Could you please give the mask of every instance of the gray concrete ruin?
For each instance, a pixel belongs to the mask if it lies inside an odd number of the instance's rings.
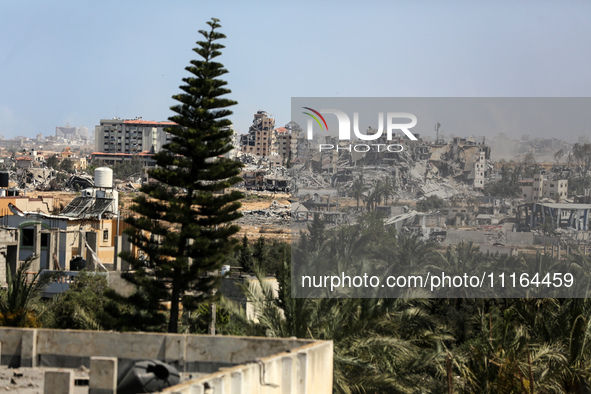
[[[204,393],[208,392],[236,394],[243,393],[295,393],[326,394],[332,393],[333,356],[333,345],[331,341],[242,337],[212,336],[176,334],[127,333],[62,330],[0,328],[1,348],[1,367],[41,370],[45,372],[45,381],[32,384],[38,387],[37,393],[114,393],[129,369],[142,360],[158,360],[173,367],[182,374],[182,383],[159,391],[165,393]],[[87,385],[88,391],[76,386],[76,382]],[[14,386],[18,386],[21,374],[15,378]]]

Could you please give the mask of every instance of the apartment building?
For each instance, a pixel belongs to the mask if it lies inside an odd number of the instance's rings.
[[[535,201],[546,198],[561,200],[567,198],[568,188],[568,180],[564,179],[549,179],[543,170],[542,172],[535,174],[533,179],[526,179],[520,182],[521,192],[521,197],[526,201]]]
[[[257,156],[262,156],[269,157],[277,153],[277,139],[274,131],[275,123],[275,119],[269,117],[266,111],[258,111],[254,115],[253,124],[251,125],[247,134],[241,136],[240,145],[243,152],[253,154]]]
[[[95,151],[107,153],[120,153],[133,154],[146,151],[156,153],[161,150],[164,145],[170,142],[171,135],[164,130],[175,123],[169,122],[146,121],[141,118],[137,118],[132,120],[117,118],[111,119],[100,119],[100,125],[95,126]]]
[[[294,158],[296,153],[297,147],[297,133],[293,132],[285,127],[282,127],[275,130],[277,141],[277,153],[282,159],[284,163]]]
[[[485,151],[479,151],[477,160],[473,163],[474,169],[473,168],[474,180],[473,187],[477,189],[483,189],[484,187],[485,176],[487,171]]]

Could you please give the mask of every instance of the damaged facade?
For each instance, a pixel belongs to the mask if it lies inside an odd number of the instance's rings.
[[[1,197],[0,202],[5,202],[11,214],[4,214],[0,219],[3,234],[13,240],[8,247],[7,253],[11,267],[33,255],[39,256],[33,262],[32,271],[49,270],[81,270],[80,262],[83,261],[87,269],[106,271],[128,269],[118,256],[120,252],[126,250],[130,251],[134,248],[122,235],[124,224],[120,218],[118,204],[118,192],[113,188],[112,169],[102,167],[95,170],[94,186],[84,189],[60,213],[54,213],[52,198],[29,199],[14,197]],[[5,276],[0,278],[0,282],[6,282]]]
[[[568,197],[568,177],[572,170],[563,166],[550,173],[539,170],[543,166],[520,167],[520,171],[537,171],[532,179],[518,178],[521,186],[521,195],[483,196],[486,185],[501,180],[501,167],[495,168],[489,146],[472,138],[454,137],[449,143],[439,138],[434,144],[417,136],[417,140],[411,140],[400,134],[387,141],[385,135],[373,141],[371,147],[364,141],[356,145],[327,136],[316,136],[315,140],[302,140],[292,168],[292,214],[296,228],[305,230],[307,226],[297,224],[319,216],[330,225],[356,222],[358,216],[369,211],[382,212],[386,226],[394,226],[398,231],[419,233],[423,238],[444,244],[453,244],[463,241],[472,242],[484,251],[514,254],[517,250],[541,248],[546,242],[558,245],[564,250],[580,249],[586,252],[591,246],[591,235],[589,219],[591,205],[575,204]],[[384,148],[388,144],[398,144],[404,148],[398,152],[391,152]],[[578,200],[588,202],[583,196]],[[367,134],[376,134],[370,129]]]
[[[252,154],[256,156],[261,156],[270,157],[272,152],[276,152],[276,137],[274,132],[275,120],[268,115],[266,111],[258,111],[254,116],[253,123],[250,127],[248,133],[241,136],[240,144],[242,152]]]
[[[258,111],[254,116],[253,124],[250,127],[248,133],[240,136],[240,152],[244,154],[251,155],[257,158],[264,158],[271,163],[277,165],[286,165],[292,161],[296,155],[301,128],[293,122],[288,123],[286,126],[275,129],[275,119],[271,118],[265,111]]]

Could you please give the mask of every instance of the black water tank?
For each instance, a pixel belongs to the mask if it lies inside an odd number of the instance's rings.
[[[137,362],[124,376],[119,382],[117,389],[117,394],[124,394],[147,393],[158,392],[168,387],[176,385],[180,383],[180,373],[172,366],[158,360],[147,360],[145,361]]]
[[[72,258],[70,261],[70,270],[75,271],[80,271],[86,268],[86,260],[80,256],[79,256]]]
[[[2,187],[7,188],[9,183],[9,173],[7,172],[0,172],[0,187]]]

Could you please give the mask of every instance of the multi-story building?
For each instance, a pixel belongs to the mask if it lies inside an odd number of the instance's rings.
[[[478,159],[473,163],[474,169],[474,180],[473,187],[479,189],[484,188],[484,182],[487,168],[486,167],[486,160],[484,151],[480,151],[478,155]]]
[[[277,154],[277,139],[274,131],[275,123],[275,119],[269,117],[266,111],[258,111],[254,116],[253,124],[250,126],[248,134],[242,135],[241,138],[241,148],[243,152],[253,154],[257,156],[262,156],[269,157],[273,154]]]
[[[277,154],[282,160],[285,165],[289,161],[291,161],[297,157],[298,139],[299,134],[300,136],[300,129],[290,129],[286,127],[282,127],[275,130],[277,141]]]
[[[230,138],[232,147],[234,147],[232,149],[223,155],[225,157],[231,159],[235,159],[237,155],[237,154],[239,139],[237,132],[234,130],[232,125],[230,125],[228,129],[232,130],[232,134]]]
[[[546,198],[552,198],[561,200],[567,197],[568,189],[568,180],[564,179],[559,180],[545,180],[543,188],[543,196]]]
[[[146,152],[142,152],[137,154],[123,153],[113,153],[93,152],[91,155],[91,160],[93,165],[100,166],[111,166],[124,163],[128,163],[132,161],[134,157],[140,159],[144,167],[148,167],[150,168],[155,167],[156,163],[154,158],[154,154]]]
[[[568,188],[568,180],[564,179],[548,179],[544,171],[535,174],[533,179],[526,179],[520,182],[521,192],[521,197],[526,201],[537,201],[543,198],[547,198],[561,200],[567,198]]]
[[[77,140],[88,140],[88,129],[85,127],[72,127],[67,124],[64,126],[56,126],[55,137],[60,138],[72,141]]]
[[[95,149],[97,152],[112,153],[123,153],[132,154],[147,151],[152,153],[156,153],[161,150],[164,145],[170,142],[171,136],[164,129],[175,124],[172,122],[166,122],[146,121],[139,118],[131,120],[126,120],[118,118],[111,119],[101,119],[100,124],[95,127]]]
[[[20,147],[24,146],[24,141],[21,139],[10,139],[6,140],[2,138],[0,138],[0,147],[8,148],[15,147]]]
[[[277,152],[280,157],[285,161],[286,161],[290,158],[292,150],[292,136],[289,130],[284,127],[280,127],[282,128],[275,129],[275,131],[277,142]]]

